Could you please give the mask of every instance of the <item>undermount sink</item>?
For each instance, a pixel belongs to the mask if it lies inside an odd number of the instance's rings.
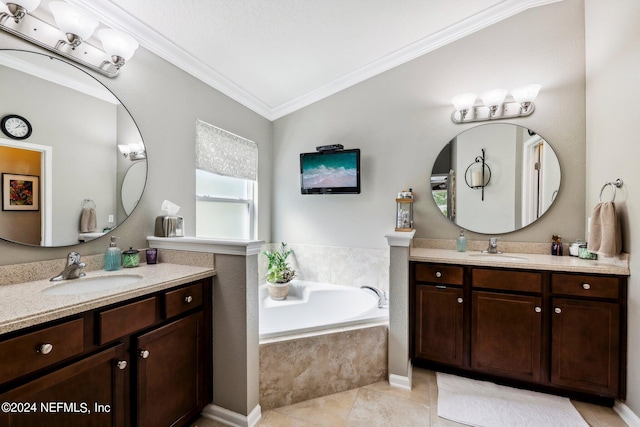
[[[467,254],[471,257],[475,257],[487,260],[506,261],[516,261],[529,260],[525,257],[516,256],[501,254],[479,253]]]
[[[135,274],[122,274],[120,275],[115,275],[73,279],[67,282],[49,287],[41,292],[45,295],[73,295],[90,293],[119,288],[127,286],[136,283],[143,277]]]

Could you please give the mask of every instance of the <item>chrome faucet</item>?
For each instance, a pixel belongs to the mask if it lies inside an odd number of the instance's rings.
[[[378,308],[382,308],[387,305],[387,299],[385,291],[371,286],[366,285],[362,285],[360,289],[368,289],[374,292],[375,292],[378,297]]]
[[[491,237],[489,240],[489,245],[487,249],[483,251],[482,252],[482,253],[495,254],[499,254],[503,253],[501,252],[497,249],[497,243],[498,237]]]
[[[80,254],[77,252],[70,252],[67,257],[67,264],[63,271],[56,276],[50,279],[50,281],[56,281],[79,278],[79,277],[83,277],[87,274],[81,270],[87,265],[83,262],[80,262]]]

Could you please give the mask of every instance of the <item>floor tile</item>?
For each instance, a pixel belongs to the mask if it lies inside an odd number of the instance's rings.
[[[300,420],[312,421],[313,425],[331,427],[344,425],[348,418],[358,394],[358,389],[354,389],[314,399],[284,407],[274,409],[270,412],[276,412],[283,415]]]
[[[430,415],[430,410],[427,405],[413,400],[398,397],[388,393],[380,392],[364,387],[359,390],[346,426],[351,427],[361,426],[363,427],[380,426],[409,427],[429,425]]]

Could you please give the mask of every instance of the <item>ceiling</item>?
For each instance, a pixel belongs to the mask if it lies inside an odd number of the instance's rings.
[[[553,3],[558,0],[231,0],[67,0],[94,13],[104,24],[131,34],[142,46],[270,120],[278,118],[458,39],[532,7]]]

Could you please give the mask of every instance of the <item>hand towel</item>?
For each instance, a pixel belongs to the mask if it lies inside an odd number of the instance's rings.
[[[611,257],[620,254],[622,247],[621,230],[614,204],[613,202],[604,202],[596,205],[591,216],[591,224],[588,242],[588,250],[599,254],[605,257]]]
[[[83,208],[81,213],[80,224],[80,232],[92,232],[96,231],[97,227],[96,213],[94,208]]]

